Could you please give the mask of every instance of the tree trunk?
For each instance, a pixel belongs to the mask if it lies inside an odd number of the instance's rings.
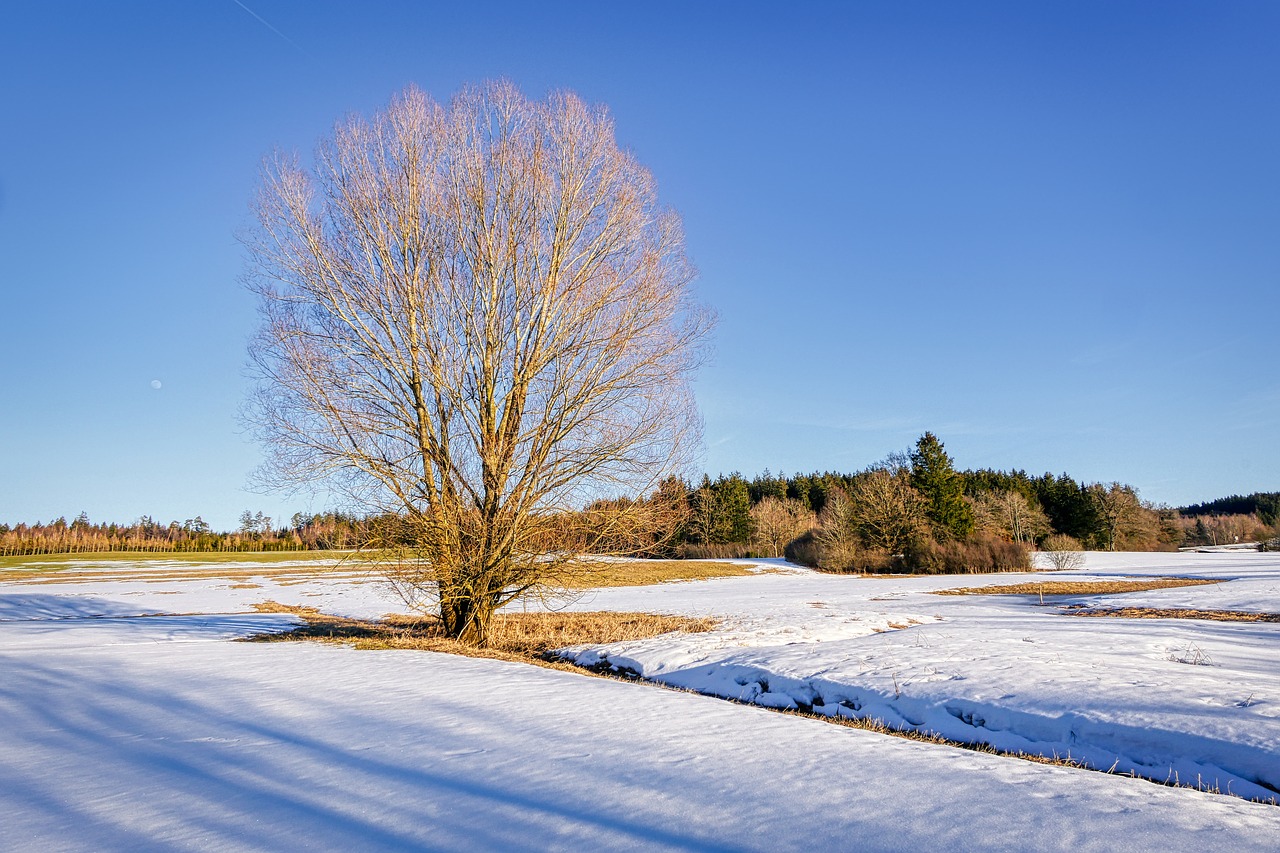
[[[487,644],[490,626],[494,611],[493,605],[487,596],[473,596],[464,592],[448,593],[442,590],[441,616],[446,634],[464,644],[479,647]]]

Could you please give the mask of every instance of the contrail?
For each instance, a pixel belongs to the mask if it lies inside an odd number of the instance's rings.
[[[233,0],[237,5],[273,32],[289,43],[305,55],[310,55],[299,45],[239,0]]]

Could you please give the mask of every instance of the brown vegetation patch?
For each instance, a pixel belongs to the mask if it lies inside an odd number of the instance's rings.
[[[1111,594],[1220,583],[1220,580],[1191,578],[1155,578],[1144,580],[1084,581],[1052,581],[956,588],[934,591],[934,594],[945,595],[1078,595]]]
[[[338,562],[310,561],[306,556],[294,554],[295,559],[307,561],[303,564],[275,565],[268,563],[252,566],[208,566],[184,563],[184,555],[171,555],[125,566],[98,569],[79,566],[62,570],[50,564],[0,570],[0,582],[42,584],[96,582],[169,582],[183,580],[216,580],[245,581],[246,585],[234,588],[252,588],[247,582],[257,578],[269,578],[284,586],[302,584],[316,577],[351,581],[381,577],[373,557],[348,555]],[[570,589],[647,585],[665,582],[751,575],[753,570],[741,565],[719,561],[679,560],[618,560],[614,561],[585,561],[559,578]],[[223,557],[229,562],[239,562],[242,555],[228,554]]]
[[[1280,613],[1253,612],[1243,611],[1153,608],[1137,607],[1126,607],[1113,609],[1072,609],[1067,611],[1070,615],[1126,618],[1177,619],[1191,619],[1215,621],[1254,622],[1280,622]]]
[[[715,619],[632,612],[617,612],[501,613],[496,615],[490,627],[488,645],[482,648],[465,645],[447,637],[438,619],[389,616],[380,621],[351,619],[323,614],[313,607],[283,605],[272,600],[253,605],[260,612],[292,613],[302,618],[305,624],[287,632],[259,634],[245,639],[252,642],[267,642],[309,640],[349,645],[362,649],[413,649],[537,663],[578,670],[567,664],[556,664],[544,657],[554,649],[583,644],[599,644],[641,639],[672,632],[703,632],[713,629],[717,623]]]
[[[683,581],[722,577],[744,576],[758,573],[743,565],[719,561],[685,560],[611,560],[607,561],[586,562],[565,573],[561,580],[570,588],[583,589],[602,587],[637,586],[676,581]]]

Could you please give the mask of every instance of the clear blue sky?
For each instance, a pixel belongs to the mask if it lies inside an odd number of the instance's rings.
[[[358,3],[207,0],[197,3],[10,3],[0,26],[0,349],[5,380],[0,412],[0,521],[36,521],[86,510],[94,520],[183,519],[199,514],[225,528],[247,507],[280,517],[324,505],[303,497],[261,496],[244,490],[260,452],[236,424],[255,303],[236,281],[244,259],[233,233],[244,224],[260,158],[275,146],[307,152],[342,114],[375,110],[409,82],[445,99],[465,82],[506,75],[531,95],[566,86],[613,109],[620,138],[656,174],[664,200],[683,213],[702,298],[720,311],[716,358],[699,381],[710,471],[858,469],[934,430],[961,467],[1016,467],[1133,483],[1147,499],[1175,504],[1280,486],[1280,2],[1170,2],[582,3]]]

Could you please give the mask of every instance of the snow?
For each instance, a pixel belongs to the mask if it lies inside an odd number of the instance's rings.
[[[563,656],[588,667],[606,664],[670,686],[767,706],[877,719],[891,726],[935,732],[953,740],[1048,756],[1067,756],[1102,769],[1207,786],[1249,797],[1271,799],[1280,794],[1280,624],[1072,617],[1064,613],[1064,604],[1214,607],[1280,612],[1280,557],[1258,554],[1091,555],[1085,568],[1070,574],[945,577],[849,578],[814,573],[725,579],[686,589],[659,587],[598,591],[577,606],[720,615],[726,622],[721,631],[567,650]],[[1163,575],[1219,578],[1222,584],[1107,596],[1073,596],[1040,603],[1037,596],[938,596],[939,589],[1045,580],[1081,580]]]
[[[250,604],[268,598],[356,616],[397,609],[383,586],[361,578],[225,580],[89,580],[72,584],[0,584],[0,850],[408,850],[612,849],[729,850],[1132,850],[1277,849],[1280,808],[1106,774],[1038,764],[836,726],[713,698],[726,695],[764,705],[864,714],[1029,751],[1059,750],[1109,767],[1112,755],[1159,774],[1212,776],[1240,794],[1273,782],[1280,767],[1280,625],[1070,617],[1024,597],[938,597],[933,589],[1025,580],[1029,576],[866,579],[823,575],[776,565],[749,577],[593,591],[566,606],[720,615],[717,631],[573,650],[581,662],[604,659],[709,697],[509,663],[410,651],[366,651],[310,644],[244,644],[227,640],[292,623],[293,616],[253,612]],[[1183,574],[1240,578],[1218,585],[1170,590],[1195,597],[1240,583],[1257,585],[1239,598],[1280,611],[1265,589],[1280,577],[1276,554],[1091,556],[1077,576]],[[1194,645],[1212,659],[1209,666],[1169,659]]]

